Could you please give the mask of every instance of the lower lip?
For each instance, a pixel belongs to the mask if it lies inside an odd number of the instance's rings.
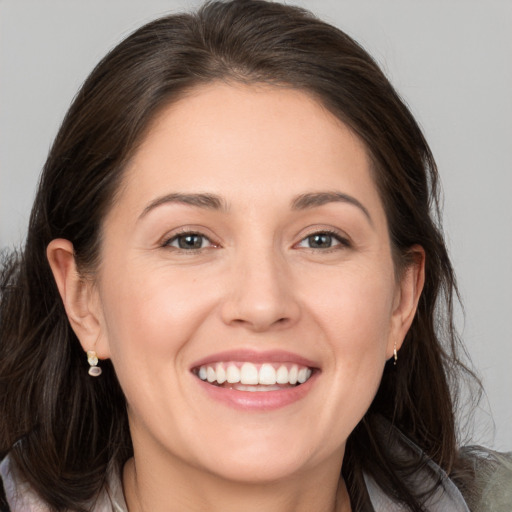
[[[318,372],[314,372],[312,376],[304,383],[298,386],[271,391],[240,391],[233,389],[220,387],[213,385],[194,377],[203,390],[213,399],[233,408],[244,410],[259,411],[267,411],[282,408],[292,404],[304,398],[312,388],[318,376]]]

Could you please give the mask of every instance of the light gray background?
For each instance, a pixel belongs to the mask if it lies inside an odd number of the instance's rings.
[[[504,450],[512,449],[512,129],[512,0],[373,0],[298,0],[301,4],[351,34],[374,55],[412,109],[424,130],[438,161],[445,192],[445,226],[450,250],[458,275],[466,309],[466,321],[459,323],[473,361],[483,379],[488,397],[476,414],[475,441]],[[80,84],[107,50],[142,23],[170,10],[189,9],[198,1],[164,0],[0,0],[0,248],[22,242],[39,172],[60,122]],[[490,412],[496,424],[494,432]]]

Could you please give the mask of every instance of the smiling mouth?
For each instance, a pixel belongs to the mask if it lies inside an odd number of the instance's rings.
[[[202,365],[193,369],[193,373],[201,380],[214,386],[241,391],[276,391],[299,386],[308,381],[314,370],[310,367],[289,363],[270,363],[256,364],[249,362],[218,362],[214,364]]]

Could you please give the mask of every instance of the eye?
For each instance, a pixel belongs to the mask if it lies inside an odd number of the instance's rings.
[[[338,246],[343,247],[349,247],[349,242],[345,239],[339,236],[338,234],[326,231],[322,231],[311,234],[300,241],[297,246],[299,247],[311,249],[319,249],[321,250],[330,249]]]
[[[191,232],[183,233],[174,236],[165,242],[164,246],[189,251],[200,250],[214,245],[206,236],[199,233]]]

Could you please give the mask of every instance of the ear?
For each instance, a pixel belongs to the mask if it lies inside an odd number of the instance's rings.
[[[70,241],[63,239],[55,239],[47,246],[47,257],[63,303],[69,321],[85,352],[93,349],[101,360],[109,357],[108,345],[102,324],[102,312],[98,293],[92,281],[83,278],[78,271],[75,260],[73,246]]]
[[[393,356],[394,349],[399,350],[412,323],[416,312],[420,296],[423,289],[425,278],[425,251],[420,245],[414,245],[409,252],[410,263],[403,271],[397,286],[393,308],[391,323],[390,337],[388,343],[386,354],[388,359]]]

